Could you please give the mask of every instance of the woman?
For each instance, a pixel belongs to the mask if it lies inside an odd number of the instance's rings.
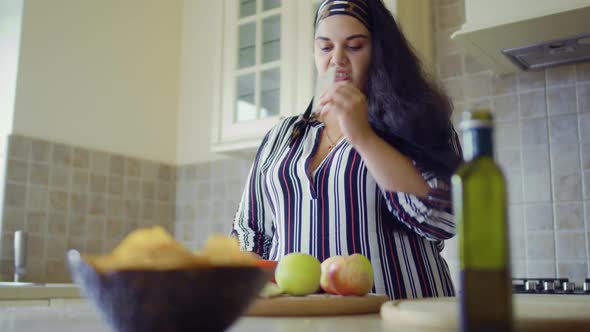
[[[453,295],[454,291],[446,262],[440,255],[444,240],[453,236],[455,231],[451,211],[449,177],[460,161],[460,151],[450,120],[451,107],[448,99],[426,80],[419,63],[389,12],[380,0],[354,0],[344,1],[324,0],[316,13],[315,48],[315,64],[320,75],[333,66],[336,70],[336,81],[322,96],[319,103],[323,108],[318,115],[311,115],[311,105],[302,116],[285,119],[266,135],[256,156],[231,232],[238,238],[243,250],[254,252],[266,259],[277,260],[290,252],[306,252],[322,261],[331,256],[360,253],[370,258],[375,274],[374,292],[385,293],[392,298],[409,298]]]

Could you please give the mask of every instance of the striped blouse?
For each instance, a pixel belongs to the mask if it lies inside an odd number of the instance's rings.
[[[291,138],[297,116],[282,121],[265,136],[254,161],[231,231],[239,240],[242,250],[255,252],[266,259],[277,260],[289,253],[302,252],[310,254],[322,261],[330,256],[360,253],[369,258],[374,270],[374,292],[387,295],[391,298],[406,298],[452,296],[454,291],[448,267],[440,253],[444,246],[444,241],[455,234],[448,179],[443,179],[428,171],[421,172],[430,188],[428,198],[420,198],[411,194],[383,190],[369,173],[364,162],[353,146],[344,139],[340,140],[311,175],[308,171],[309,163],[319,145],[324,124],[312,119],[295,140]]]

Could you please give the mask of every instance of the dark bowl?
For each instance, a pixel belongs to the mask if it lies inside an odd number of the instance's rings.
[[[153,270],[123,271],[100,273],[82,259],[79,252],[72,250],[68,252],[68,261],[73,280],[80,285],[84,294],[92,302],[109,325],[117,332],[180,331],[222,331],[226,329],[245,312],[250,304],[258,295],[269,279],[269,272],[259,267],[224,267],[220,266],[202,267],[188,269],[159,271]]]

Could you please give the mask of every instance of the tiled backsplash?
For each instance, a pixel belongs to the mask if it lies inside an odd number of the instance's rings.
[[[210,233],[229,233],[239,203],[246,179],[252,164],[252,157],[243,159],[229,159],[206,163],[187,165],[178,168],[177,195],[176,226],[176,237],[191,248],[200,248]]]
[[[10,135],[8,142],[8,147],[2,229],[0,271],[0,280],[12,279],[13,267],[13,231],[21,228],[28,232],[28,279],[32,281],[64,282],[70,280],[65,261],[66,249],[76,249],[89,253],[102,253],[111,250],[129,231],[138,227],[159,224],[173,232],[175,213],[176,167],[158,163],[15,135]]]
[[[496,120],[496,155],[503,168],[509,184],[511,247],[513,266],[513,275],[517,277],[553,276],[574,278],[578,281],[590,274],[588,248],[590,235],[590,63],[558,67],[536,72],[522,72],[514,75],[498,76],[462,52],[450,38],[451,33],[458,30],[465,20],[464,0],[433,0],[435,4],[437,68],[439,77],[455,104],[455,124],[460,117],[462,110],[477,105],[489,107],[493,110]],[[458,269],[456,250],[456,239],[448,242],[445,252],[455,276]]]

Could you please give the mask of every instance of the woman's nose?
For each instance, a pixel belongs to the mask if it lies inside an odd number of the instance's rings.
[[[338,66],[342,66],[346,64],[347,62],[347,60],[346,55],[342,48],[335,48],[332,57],[332,64]]]

